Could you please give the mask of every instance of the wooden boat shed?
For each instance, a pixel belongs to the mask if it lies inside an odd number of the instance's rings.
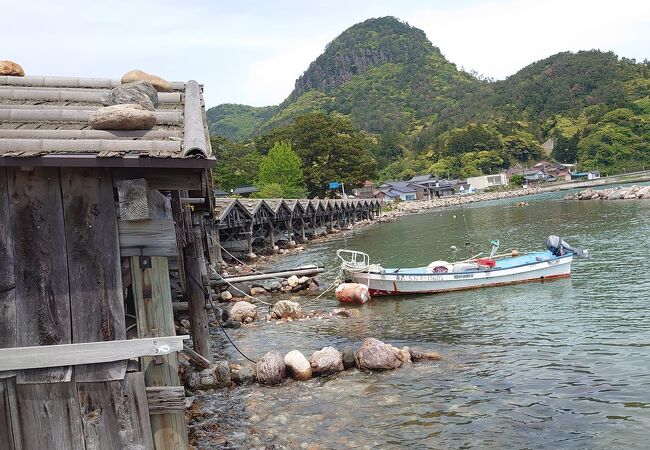
[[[216,256],[207,249],[206,224],[214,215],[210,169],[214,163],[206,130],[202,88],[196,81],[173,83],[173,92],[160,92],[156,127],[145,131],[98,131],[87,126],[90,113],[101,105],[101,98],[120,80],[52,77],[0,77],[0,442],[3,449],[95,449],[102,448],[182,449],[188,447],[184,411],[184,392],[177,374],[177,354],[187,336],[175,336],[169,278],[170,263],[178,267],[184,295],[189,299],[194,349],[211,361],[204,292],[201,285],[206,282],[206,264]]]

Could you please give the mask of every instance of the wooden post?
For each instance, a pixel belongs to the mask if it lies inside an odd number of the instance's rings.
[[[184,259],[187,282],[186,296],[190,307],[190,315],[191,331],[193,342],[194,350],[210,361],[213,362],[213,357],[210,344],[209,327],[208,316],[206,306],[206,296],[205,296],[200,255],[201,247],[199,240],[200,237],[195,234],[188,237],[187,243],[184,249]]]
[[[212,235],[215,240],[215,247],[217,257],[216,258],[218,263],[224,262],[223,261],[222,250],[221,246],[220,233],[218,226],[218,224],[216,224],[213,229]]]
[[[272,250],[275,245],[275,229],[272,220],[272,218],[269,222],[269,228],[270,240],[271,248]]]
[[[136,309],[138,336],[143,338],[175,335],[167,257],[131,257],[130,261],[132,277],[132,286]],[[170,449],[188,449],[187,433],[184,414],[179,413],[168,414],[150,414],[151,428],[153,433],[156,450]],[[173,353],[168,355],[153,357],[141,357],[141,368],[144,373],[146,387],[175,386],[181,386],[178,374],[178,364],[177,355]]]
[[[253,253],[252,244],[253,225],[251,223],[251,226],[250,231],[246,233],[247,249],[247,254],[249,254]]]

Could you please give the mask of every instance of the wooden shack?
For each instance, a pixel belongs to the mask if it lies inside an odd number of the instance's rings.
[[[102,106],[102,97],[120,80],[52,77],[0,77],[0,440],[2,449],[95,449],[102,448],[182,449],[188,447],[184,411],[184,392],[177,374],[177,354],[187,336],[175,336],[170,289],[169,264],[177,266],[184,295],[190,302],[194,350],[211,360],[203,285],[207,280],[206,264],[215,258],[208,248],[204,224],[213,218],[210,171],[214,163],[206,130],[202,87],[195,81],[172,83],[172,92],[159,92],[159,104],[155,112],[157,123],[153,130],[103,131],[90,129],[87,122],[92,111]]]

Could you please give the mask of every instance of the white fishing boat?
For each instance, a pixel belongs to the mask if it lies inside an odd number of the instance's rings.
[[[588,257],[588,251],[573,248],[557,236],[548,236],[546,250],[521,254],[515,251],[505,254],[497,255],[499,241],[492,241],[493,246],[489,257],[484,258],[476,257],[454,263],[438,260],[424,267],[408,268],[385,268],[376,264],[371,264],[369,255],[358,251],[341,249],[336,253],[342,261],[342,268],[347,278],[354,282],[366,285],[371,296],[436,293],[528,282],[565,278],[571,276],[571,264],[574,256]]]

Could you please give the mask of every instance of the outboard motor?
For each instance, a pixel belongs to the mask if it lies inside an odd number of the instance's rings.
[[[547,239],[546,243],[548,251],[551,251],[553,255],[558,256],[562,256],[568,252],[569,252],[579,257],[589,258],[588,249],[581,249],[572,247],[558,236],[554,235],[550,235]]]

